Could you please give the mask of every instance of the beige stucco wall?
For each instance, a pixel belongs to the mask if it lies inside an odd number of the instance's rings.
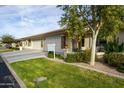
[[[55,44],[56,45],[55,48],[56,52],[60,53],[64,53],[62,52],[65,50],[61,49],[61,35],[57,35],[55,36],[50,36],[45,38],[44,43],[44,51],[48,51],[48,44]]]
[[[29,47],[28,44],[25,43],[29,41],[26,41],[28,40],[22,41],[22,47],[25,49],[35,49],[39,50],[48,51],[48,44],[56,44],[56,48],[55,46],[56,50],[56,52],[61,53],[63,53],[65,50],[61,48],[61,35],[56,35],[52,36],[48,36],[43,39],[43,47],[41,47],[41,40],[31,40],[31,44]],[[84,47],[82,47],[82,49],[86,49],[91,47],[92,44],[91,39],[92,41],[91,37],[85,37],[84,40]],[[72,52],[72,40],[66,37],[66,41],[67,49],[68,52]]]
[[[89,48],[90,46],[90,39],[91,38],[88,37],[84,38],[84,46],[85,48]]]
[[[124,31],[121,31],[117,37],[118,37],[119,43],[119,44],[124,43]]]
[[[72,52],[72,40],[70,38],[66,38],[67,50],[68,54],[70,52]]]
[[[82,50],[88,49],[91,48],[92,43],[92,39],[89,35],[89,37],[85,37],[84,40],[84,46],[82,46]]]

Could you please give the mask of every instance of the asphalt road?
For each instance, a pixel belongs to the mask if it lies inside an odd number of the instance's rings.
[[[15,79],[12,75],[11,73],[4,62],[0,56],[0,88],[19,88],[20,86],[19,85]]]

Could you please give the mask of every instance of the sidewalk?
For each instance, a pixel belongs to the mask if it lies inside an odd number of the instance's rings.
[[[97,62],[96,61],[95,66],[90,66],[89,64],[83,63],[70,63],[73,65],[83,68],[93,70],[98,72],[103,73],[107,75],[116,77],[124,79],[124,73],[119,73],[121,72],[116,71],[116,69],[105,64],[103,63]]]
[[[85,63],[81,62],[83,63],[69,63],[62,61],[64,60],[54,59],[56,60],[49,58],[48,59],[50,60],[62,63],[76,66],[82,68],[88,69],[91,70],[105,74],[111,76],[120,78],[124,79],[124,73],[121,73],[117,71],[116,70],[115,68],[111,67],[106,64],[98,62],[95,63],[95,66],[90,66],[89,64]]]

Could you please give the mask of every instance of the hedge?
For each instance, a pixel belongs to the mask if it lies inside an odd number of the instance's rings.
[[[70,63],[79,62],[89,62],[90,60],[91,53],[90,50],[86,50],[82,52],[77,52],[73,54],[67,54],[67,58],[66,56],[65,61]]]
[[[108,63],[109,65],[117,67],[122,64],[124,64],[124,55],[120,53],[108,53],[110,54],[105,54],[104,57],[104,61]]]
[[[117,70],[121,72],[124,72],[124,54],[120,53],[108,53],[110,54],[105,54],[104,57],[104,61],[110,65],[114,67],[116,67]]]

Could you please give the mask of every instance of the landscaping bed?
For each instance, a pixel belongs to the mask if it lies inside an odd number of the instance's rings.
[[[38,87],[55,88],[60,88],[58,87],[65,88],[81,88],[85,87],[92,88],[92,87],[99,88],[99,87],[104,88],[115,87],[113,88],[120,87],[124,87],[124,80],[119,78],[111,77],[97,72],[89,70],[79,68],[79,67],[69,65],[56,62],[51,61],[44,58],[37,58],[39,59],[35,59],[23,61],[17,62],[10,64],[14,70],[15,70],[19,77],[23,80],[27,87]],[[40,82],[36,85],[33,81],[36,77],[37,79],[39,77],[47,77],[47,80]]]

